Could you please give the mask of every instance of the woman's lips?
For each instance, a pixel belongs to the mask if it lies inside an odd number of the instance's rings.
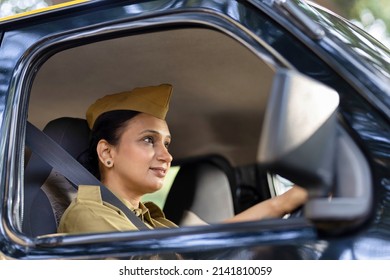
[[[164,168],[157,167],[154,167],[150,168],[157,177],[164,178],[166,174],[166,169]]]

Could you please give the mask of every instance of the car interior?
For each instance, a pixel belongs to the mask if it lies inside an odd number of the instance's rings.
[[[174,159],[172,165],[180,168],[167,195],[163,209],[167,217],[176,223],[183,226],[218,223],[258,202],[277,194],[274,182],[273,169],[261,162],[278,162],[276,169],[289,179],[299,180],[300,176],[293,175],[307,167],[289,168],[297,156],[272,144],[272,137],[288,137],[293,134],[292,129],[276,136],[271,131],[273,126],[278,127],[278,122],[265,122],[276,117],[269,116],[270,104],[276,106],[274,111],[281,113],[273,99],[275,77],[281,62],[257,55],[237,39],[212,29],[191,27],[124,34],[86,41],[77,41],[66,48],[62,46],[52,50],[53,55],[42,60],[32,82],[28,108],[28,121],[47,134],[77,160],[88,147],[89,131],[85,119],[85,111],[94,100],[108,94],[129,90],[136,87],[169,83],[174,87],[167,120],[173,140],[169,149]],[[55,233],[60,217],[77,192],[75,186],[47,162],[26,147],[25,158],[24,188],[23,231],[28,236],[38,236]],[[322,164],[328,165],[332,158],[326,158]],[[304,141],[295,135],[298,145]],[[360,194],[353,191],[347,195],[356,196]],[[316,157],[324,157],[326,150]]]
[[[258,189],[251,173],[257,172],[255,166],[263,113],[274,72],[272,68],[236,41],[216,31],[206,29],[192,28],[147,33],[110,39],[75,47],[56,53],[41,66],[33,82],[29,104],[28,120],[58,142],[76,159],[88,146],[88,131],[85,122],[85,109],[96,99],[107,94],[129,90],[135,87],[171,83],[174,88],[167,120],[173,139],[170,150],[174,158],[173,164],[181,167],[163,208],[167,216],[179,224],[189,223],[181,220],[185,214],[194,213],[205,222],[216,223],[269,196],[269,189]],[[57,186],[60,175],[36,155],[26,160],[25,183],[25,215],[32,214],[37,218],[24,219],[24,230],[34,235],[52,233],[56,225],[43,220],[43,215],[35,210],[45,201],[48,212],[55,209],[50,220],[58,221],[61,214],[74,196],[76,190],[65,181],[62,188]],[[239,173],[243,178],[243,187],[239,189],[241,200],[253,200],[238,202],[236,181]],[[37,167],[46,166],[46,171],[39,170],[42,176],[37,176]],[[40,195],[30,195],[31,191]],[[178,200],[181,204],[177,212]],[[37,230],[30,229],[36,225]]]

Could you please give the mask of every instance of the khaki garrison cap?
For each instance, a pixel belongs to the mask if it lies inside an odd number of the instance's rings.
[[[172,86],[168,84],[162,84],[158,86],[140,87],[127,92],[122,92],[105,96],[99,99],[89,107],[86,113],[86,117],[89,127],[92,129],[97,118],[102,114],[106,112],[118,110],[131,110],[149,114],[158,118],[164,120],[169,108],[169,103],[172,91]]]

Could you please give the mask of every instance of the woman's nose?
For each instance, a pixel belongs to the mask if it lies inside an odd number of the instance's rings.
[[[162,146],[159,152],[158,157],[159,160],[162,160],[169,163],[172,162],[173,158],[171,154],[170,154],[168,150],[165,146],[166,145]]]

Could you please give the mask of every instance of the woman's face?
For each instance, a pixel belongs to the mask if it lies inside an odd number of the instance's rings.
[[[108,186],[113,185],[117,190],[124,191],[129,191],[135,195],[141,195],[159,190],[163,185],[164,179],[171,165],[172,157],[168,151],[168,147],[170,143],[171,139],[170,133],[166,122],[165,121],[144,113],[140,113],[133,118],[129,120],[122,134],[118,145],[112,147],[111,153],[113,164],[109,171],[110,172]]]

